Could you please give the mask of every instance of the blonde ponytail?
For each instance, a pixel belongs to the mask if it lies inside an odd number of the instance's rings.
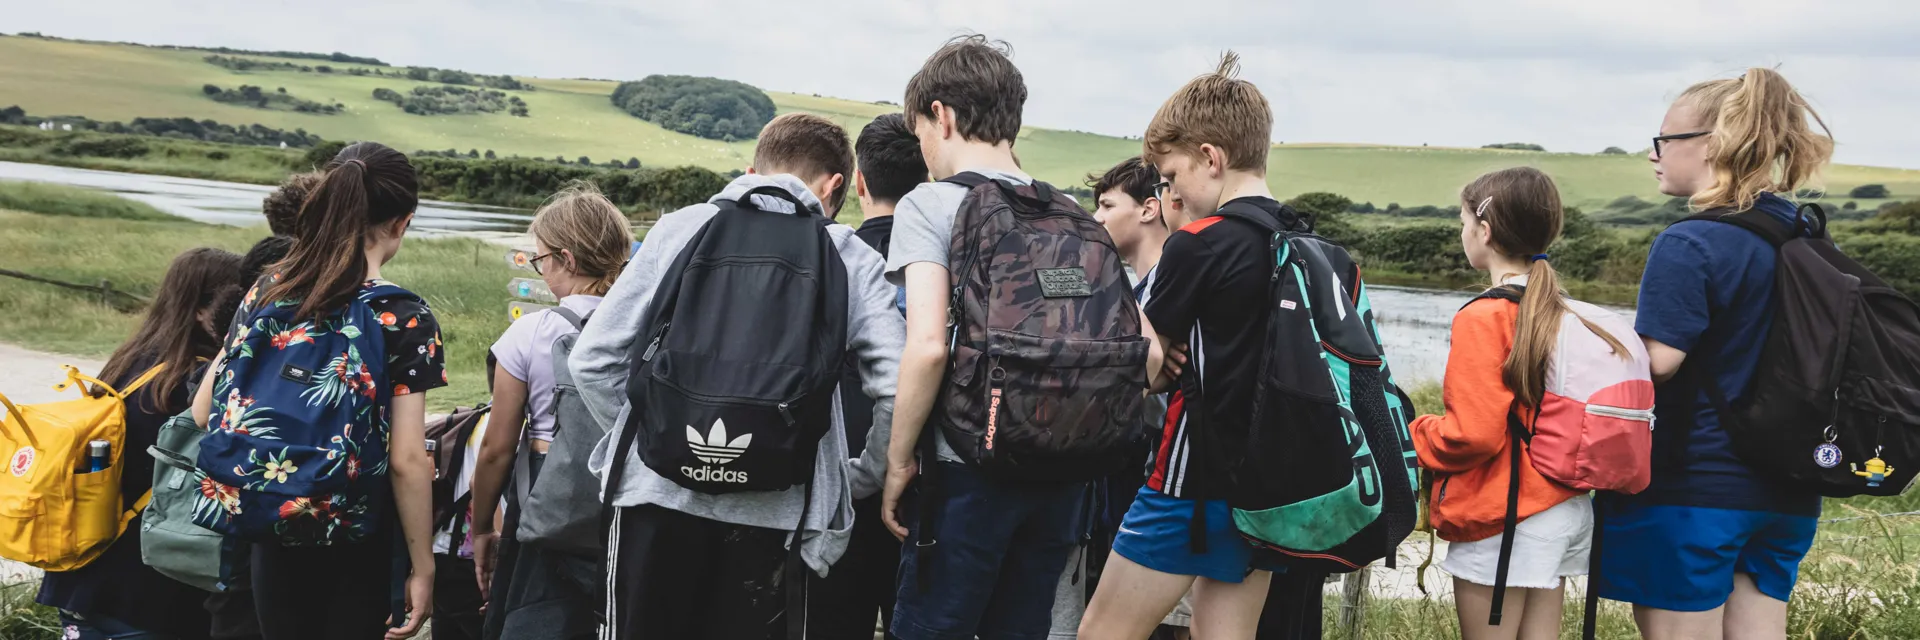
[[[1776,70],[1752,67],[1741,78],[1706,81],[1688,88],[1678,100],[1693,106],[1709,131],[1708,163],[1715,179],[1713,185],[1690,198],[1696,209],[1730,208],[1736,210],[1750,209],[1761,192],[1790,193],[1815,177],[1831,158],[1834,144],[1827,126],[1810,104]],[[1816,134],[1809,121],[1821,131]]]

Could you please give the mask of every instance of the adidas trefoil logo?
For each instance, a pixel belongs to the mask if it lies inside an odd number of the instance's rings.
[[[746,452],[752,440],[752,434],[743,435],[730,441],[723,420],[717,419],[705,436],[689,424],[686,428],[688,445],[697,459],[709,465],[724,465],[737,459]],[[748,473],[704,465],[698,468],[681,466],[682,474],[695,481],[743,484],[748,482]]]

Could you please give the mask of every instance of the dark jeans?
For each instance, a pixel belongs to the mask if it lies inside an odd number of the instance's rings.
[[[1085,530],[1086,483],[1039,485],[998,482],[969,466],[941,462],[935,487],[923,496],[915,494],[904,511],[910,533],[903,547],[892,633],[906,640],[1041,640],[1047,637],[1058,583]],[[934,509],[935,545],[916,547],[920,538],[919,509]],[[926,551],[924,565],[918,556]]]
[[[505,534],[500,541],[499,554],[480,637],[491,640],[589,640],[596,637],[601,618],[599,608],[604,605],[605,570],[600,558],[579,556],[523,543]],[[505,527],[509,533],[517,530],[520,511],[517,495],[509,491]],[[545,463],[546,454],[532,453],[529,471],[536,484]]]
[[[891,623],[895,599],[897,574],[902,545],[886,527],[881,517],[881,495],[854,501],[855,521],[847,549],[825,578],[810,574],[807,595],[808,613],[807,628],[809,640],[873,640],[877,615],[885,628]]]
[[[788,531],[721,523],[654,506],[646,505],[616,510],[609,551],[611,590],[608,637],[618,640],[770,640],[784,637],[786,631],[784,574],[787,557],[785,543]]]
[[[481,631],[483,598],[478,586],[474,561],[451,554],[439,554],[435,556],[436,564],[432,622],[432,640],[479,640]]]
[[[319,547],[285,547],[274,544],[253,544],[252,562],[253,593],[264,640],[365,640],[383,638],[392,609],[393,546],[384,536],[375,536],[375,541]]]

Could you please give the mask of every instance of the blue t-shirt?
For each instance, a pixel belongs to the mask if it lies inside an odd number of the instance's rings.
[[[1653,503],[1778,512],[1799,515],[1817,515],[1821,506],[1817,494],[1768,481],[1738,458],[1710,400],[1694,379],[1694,368],[1707,366],[1731,403],[1737,403],[1747,391],[1772,322],[1775,249],[1760,236],[1731,224],[1709,221],[1686,221],[1671,226],[1653,242],[1641,285],[1636,322],[1636,332],[1689,354],[1681,373],[1658,387],[1653,455],[1654,475],[1651,486],[1635,498]],[[1788,223],[1796,218],[1794,204],[1768,192],[1753,207]],[[1672,447],[1674,428],[1689,428],[1684,467],[1675,464]]]

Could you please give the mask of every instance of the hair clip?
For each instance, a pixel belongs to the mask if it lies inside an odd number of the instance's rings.
[[[1493,197],[1489,196],[1482,200],[1476,208],[1475,212],[1476,218],[1484,218],[1487,209]]]

